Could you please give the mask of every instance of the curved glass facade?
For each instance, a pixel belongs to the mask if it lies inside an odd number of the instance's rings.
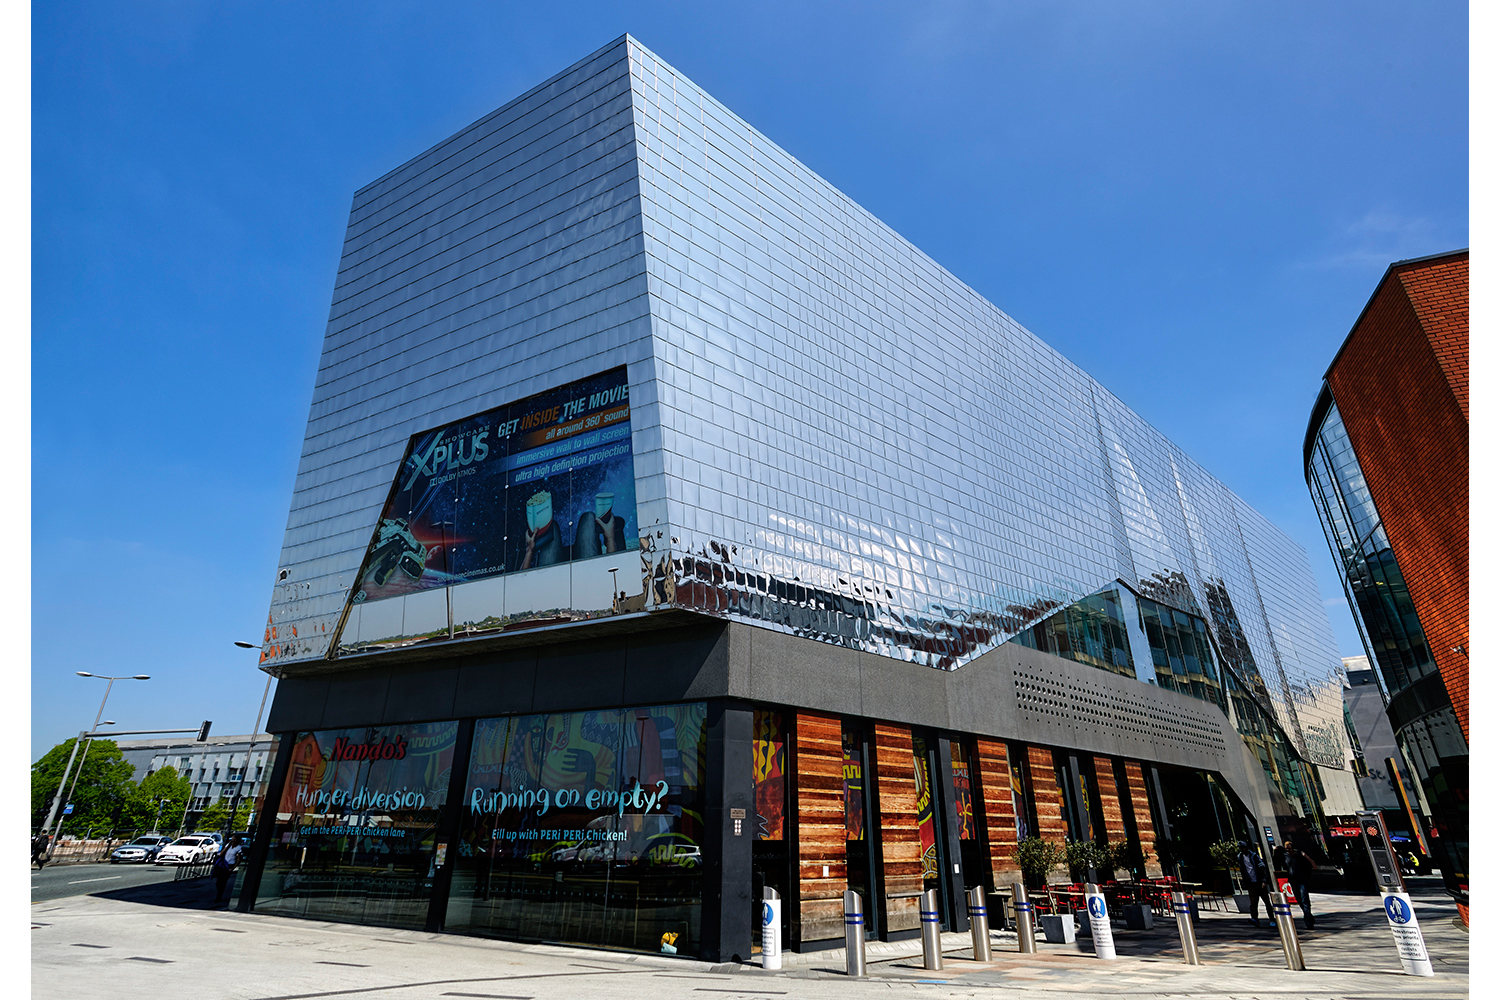
[[[1416,777],[1427,810],[1449,834],[1442,841],[1454,871],[1467,872],[1467,746],[1407,587],[1337,407],[1325,390],[1314,413],[1315,433],[1310,434],[1306,471],[1307,481],[1361,635],[1388,705],[1388,712],[1406,768]]]

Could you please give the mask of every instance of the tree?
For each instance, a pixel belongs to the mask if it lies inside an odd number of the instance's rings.
[[[128,797],[119,827],[140,830],[152,828],[159,816],[165,825],[174,826],[182,815],[192,793],[192,784],[186,777],[180,776],[174,768],[167,766],[147,775]]]
[[[71,798],[74,808],[72,815],[64,818],[59,830],[81,834],[94,827],[109,828],[134,788],[133,766],[127,763],[113,740],[97,739],[79,750],[82,765],[75,761],[67,785],[73,788]],[[32,808],[33,828],[39,828],[44,823],[76,740],[71,738],[53,748],[32,765]]]
[[[208,832],[222,831],[229,816],[231,799],[226,797],[214,801],[198,820],[196,828]],[[253,802],[248,798],[244,798],[237,811],[231,833],[242,831],[248,823]]]

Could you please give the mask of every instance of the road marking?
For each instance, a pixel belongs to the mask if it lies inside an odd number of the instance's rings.
[[[103,877],[82,880],[72,881],[65,884],[72,885],[81,884],[100,881],[121,879],[124,876],[111,876],[107,877]]]

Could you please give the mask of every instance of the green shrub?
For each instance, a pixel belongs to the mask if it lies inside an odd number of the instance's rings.
[[[1093,841],[1085,840],[1073,840],[1066,844],[1066,857],[1069,868],[1080,873],[1092,868],[1103,868],[1108,857],[1105,849]]]
[[[1017,843],[1015,854],[1017,865],[1026,876],[1035,879],[1043,879],[1052,871],[1060,866],[1066,858],[1065,850],[1056,844],[1031,835]]]
[[[1211,844],[1207,850],[1215,864],[1232,871],[1237,868],[1240,851],[1238,843],[1234,841],[1225,840]]]

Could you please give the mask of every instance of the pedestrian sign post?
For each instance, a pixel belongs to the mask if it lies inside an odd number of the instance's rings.
[[[1383,817],[1378,811],[1368,810],[1356,813],[1362,834],[1382,896],[1382,902],[1404,971],[1411,975],[1431,977],[1434,973],[1396,858]]]
[[[68,803],[63,810],[62,814],[65,816],[68,816],[72,814],[74,810],[74,806],[72,803]]]
[[[781,912],[782,902],[776,890],[766,886],[762,903],[762,967],[769,970],[782,969],[781,940]]]
[[[1091,936],[1094,943],[1096,957],[1103,960],[1116,959],[1116,954],[1112,934],[1112,928],[1109,918],[1106,900],[1095,883],[1086,883],[1084,891],[1084,896]]]
[[[1383,894],[1383,907],[1388,920],[1405,974],[1427,977],[1435,976],[1409,896],[1398,891]]]

